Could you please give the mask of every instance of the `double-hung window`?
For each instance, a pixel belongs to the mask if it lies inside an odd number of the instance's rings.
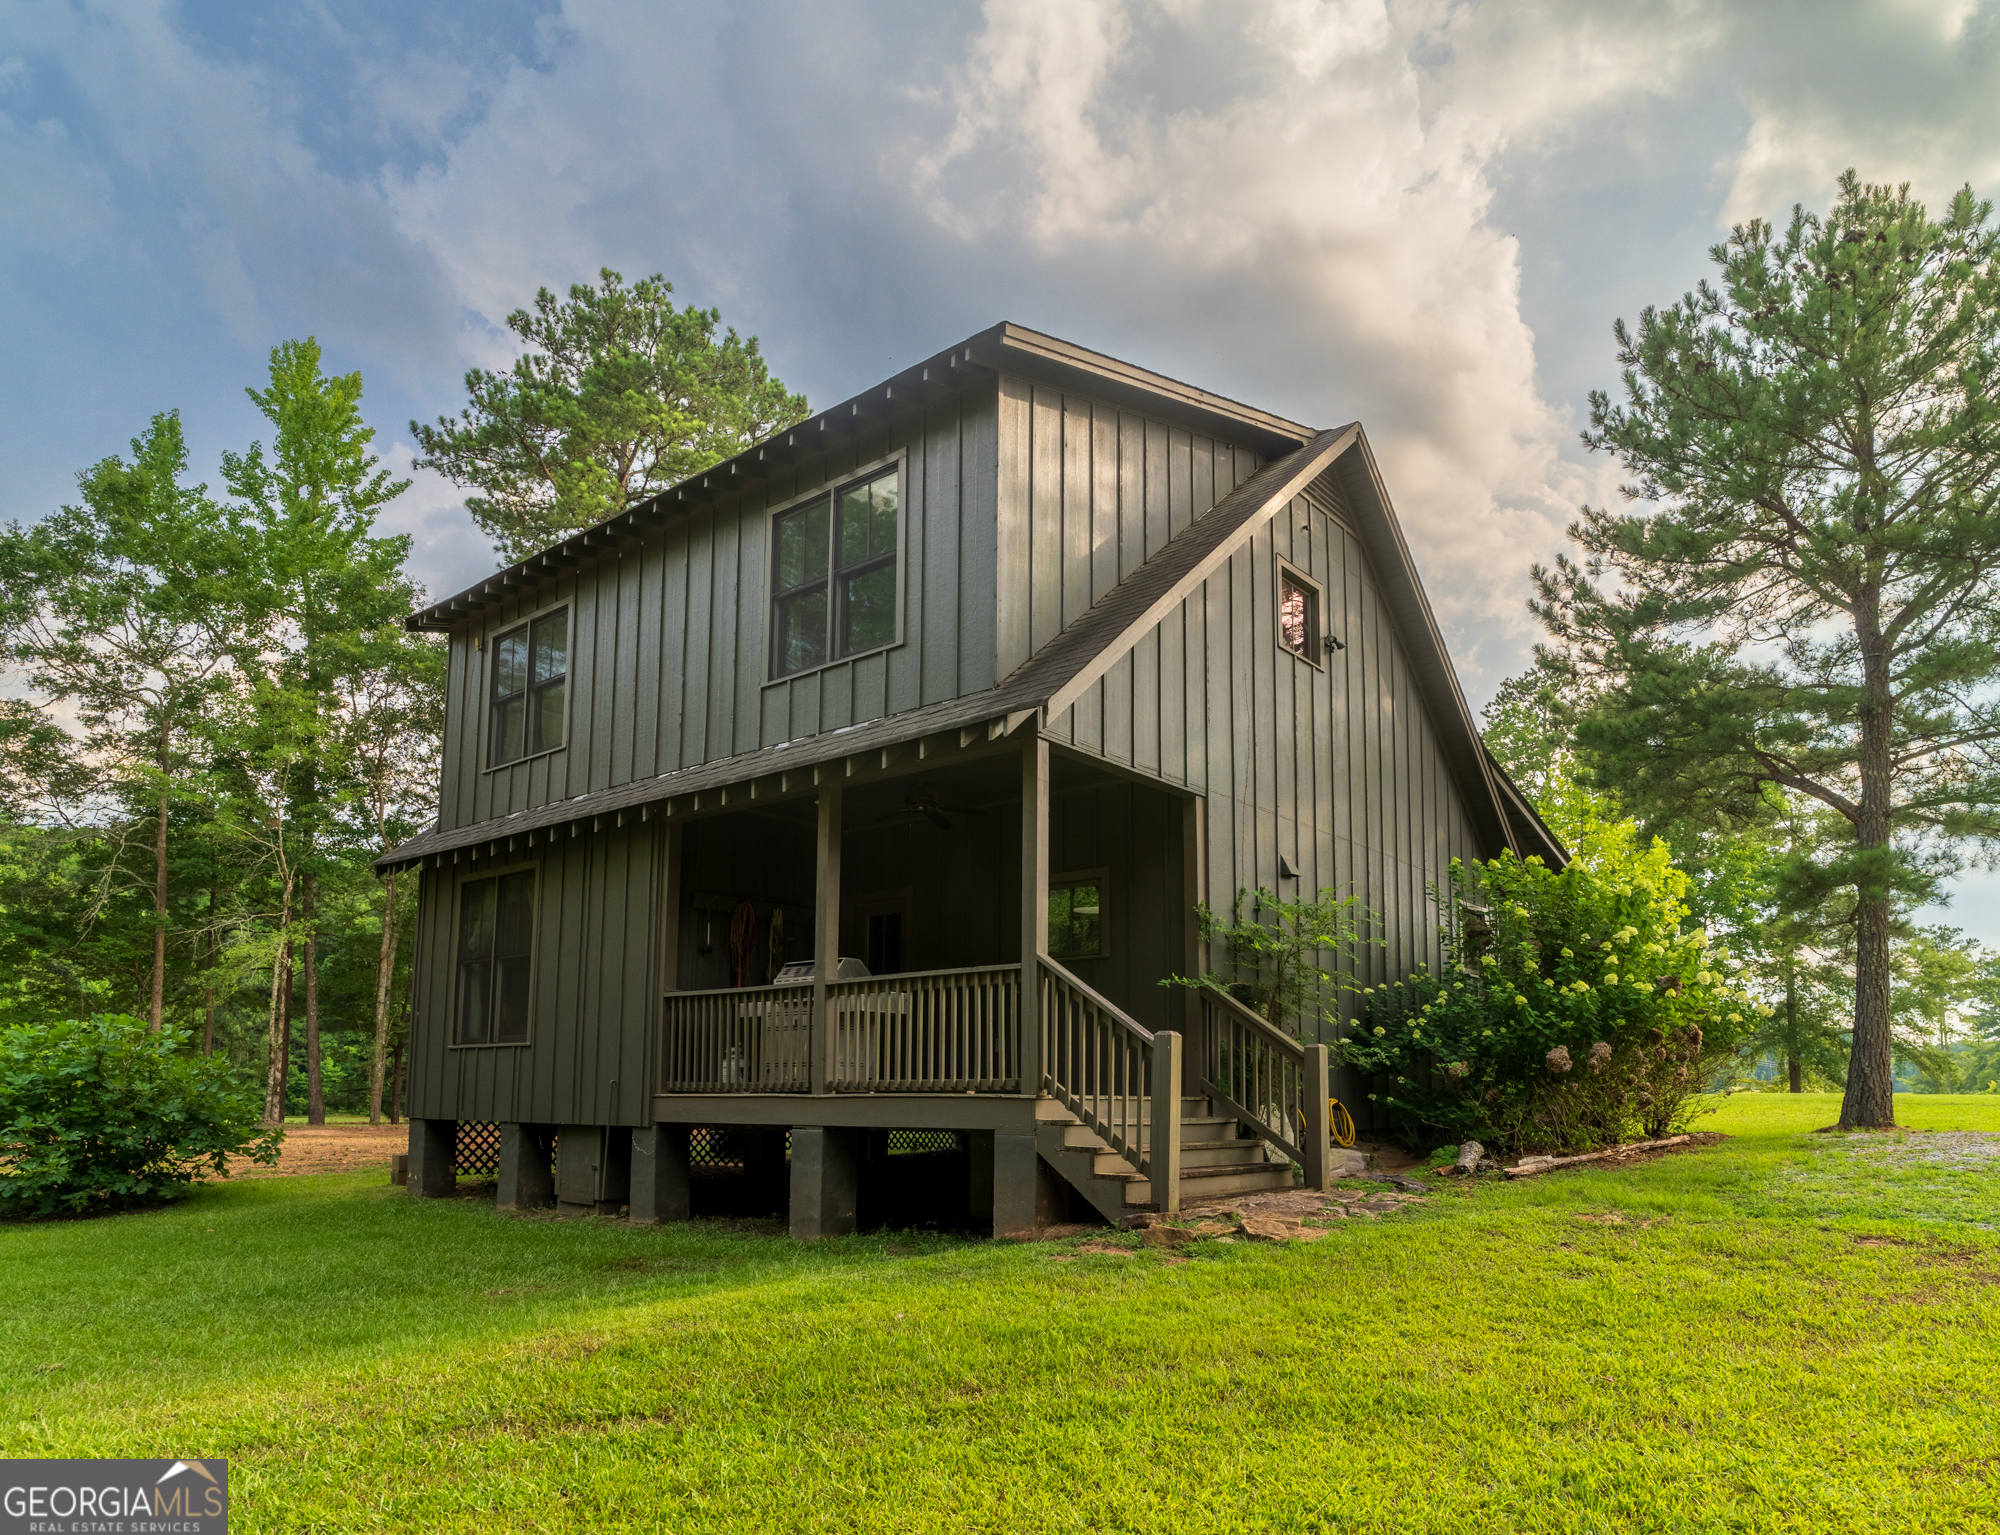
[[[840,487],[777,515],[773,524],[772,678],[785,677],[896,643],[898,624],[899,470],[893,468]]]
[[[567,608],[539,617],[499,636],[493,643],[489,754],[490,765],[498,766],[563,745],[565,722]]]
[[[460,887],[457,983],[457,1042],[466,1045],[525,1043],[528,1037],[535,910],[535,870],[525,869],[464,882]]]

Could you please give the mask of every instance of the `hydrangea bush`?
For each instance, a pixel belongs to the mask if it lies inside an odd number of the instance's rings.
[[[1338,1047],[1345,1063],[1373,1079],[1371,1096],[1411,1131],[1459,1141],[1469,1137],[1510,1154],[1526,1148],[1577,1151],[1670,1132],[1686,1125],[1701,1107],[1701,1095],[1730,1070],[1760,1008],[1735,983],[1736,962],[1698,927],[1685,926],[1690,879],[1672,866],[1664,843],[1641,850],[1629,822],[1603,831],[1594,847],[1557,873],[1535,858],[1452,864],[1448,890],[1433,892],[1445,907],[1450,963],[1443,974],[1421,969],[1403,983],[1368,990],[1358,1023]]]

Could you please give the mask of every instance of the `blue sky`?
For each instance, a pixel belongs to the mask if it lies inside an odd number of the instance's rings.
[[[334,368],[362,370],[384,458],[409,462],[409,420],[455,410],[465,369],[509,359],[503,316],[543,285],[658,271],[762,344],[786,382],[830,402],[1001,317],[1024,322],[1311,422],[1365,421],[1474,702],[1525,660],[1527,566],[1554,553],[1577,503],[1611,496],[1616,471],[1576,445],[1586,391],[1613,384],[1610,320],[1680,294],[1731,221],[1824,202],[1844,166],[1940,200],[1959,184],[2000,191],[2000,3],[1957,0],[1454,3],[1450,0],[877,0],[428,4],[0,1],[0,453],[0,520],[37,517],[68,496],[77,469],[123,446],[155,410],[179,407],[203,469],[261,428],[243,393],[279,339],[317,334]],[[492,558],[449,485],[422,473],[396,512],[420,577],[442,593],[484,574]],[[2000,942],[1992,884],[1970,884],[1951,919]]]

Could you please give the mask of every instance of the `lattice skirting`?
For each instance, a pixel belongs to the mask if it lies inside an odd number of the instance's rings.
[[[460,1174],[493,1176],[497,1172],[501,1130],[497,1123],[461,1121],[456,1126],[454,1169]],[[741,1166],[747,1139],[753,1132],[729,1126],[694,1126],[690,1136],[690,1163],[696,1167],[727,1168]],[[887,1147],[891,1155],[946,1152],[962,1149],[959,1133],[943,1130],[890,1130]],[[790,1132],[785,1137],[785,1154],[790,1154]]]
[[[889,1132],[888,1149],[891,1155],[900,1154],[946,1152],[961,1149],[959,1132],[945,1130],[893,1130]]]
[[[459,1174],[497,1176],[501,1132],[498,1123],[486,1122],[458,1121],[456,1127],[454,1165],[455,1172]],[[552,1161],[557,1137],[552,1134],[548,1137]]]

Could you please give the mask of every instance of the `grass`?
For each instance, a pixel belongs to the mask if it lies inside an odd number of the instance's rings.
[[[228,1456],[240,1530],[825,1530],[1882,1531],[1999,1529],[2000,1161],[1925,1135],[1835,1138],[1806,1133],[1836,1117],[1834,1099],[1744,1095],[1707,1123],[1731,1141],[1648,1164],[1446,1191],[1382,1223],[1348,1222],[1310,1246],[1198,1245],[1190,1261],[898,1234],[807,1245],[714,1221],[667,1229],[503,1216],[471,1201],[415,1202],[369,1173],[224,1185],[149,1214],[0,1229],[0,1454]],[[2000,1098],[1897,1098],[1899,1112],[1923,1129],[2000,1131]]]

